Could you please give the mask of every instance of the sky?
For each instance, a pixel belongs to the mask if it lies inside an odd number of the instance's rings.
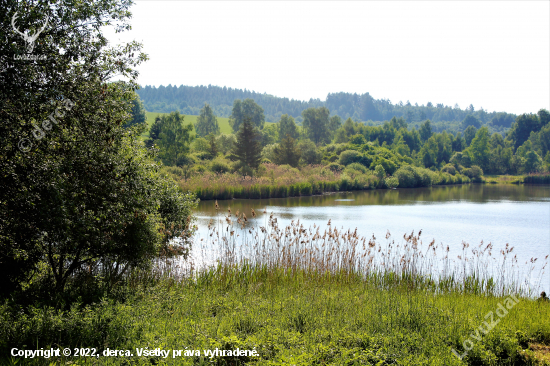
[[[368,92],[376,99],[388,99],[394,104],[400,101],[423,105],[429,102],[465,108],[472,104],[476,110],[482,108],[490,112],[535,113],[542,108],[550,109],[550,1],[350,1],[305,1],[301,2],[249,1],[141,1],[132,6],[132,31],[121,34],[106,33],[113,44],[135,40],[141,42],[150,59],[138,67],[140,74],[138,81],[141,85],[215,85],[249,90],[297,100],[325,99],[328,93],[345,92],[362,94]]]

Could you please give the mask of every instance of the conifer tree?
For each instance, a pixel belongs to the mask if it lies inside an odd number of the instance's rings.
[[[288,133],[281,143],[274,149],[275,161],[278,164],[288,164],[293,167],[297,167],[299,162],[300,156],[300,152],[295,143],[295,141]]]
[[[262,148],[260,143],[261,135],[254,127],[250,118],[245,117],[237,134],[237,141],[234,148],[233,153],[238,160],[240,161],[243,174],[249,174],[251,169],[257,169],[261,160],[261,154]]]

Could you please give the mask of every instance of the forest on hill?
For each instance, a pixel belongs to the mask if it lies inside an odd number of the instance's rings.
[[[207,102],[218,117],[230,117],[235,99],[252,99],[263,108],[265,115],[265,120],[269,122],[277,122],[283,114],[294,117],[299,125],[302,121],[301,112],[309,108],[327,107],[333,115],[337,115],[344,119],[351,118],[356,121],[384,121],[389,120],[393,117],[402,117],[409,124],[430,119],[432,123],[445,122],[461,122],[468,115],[473,115],[483,124],[487,124],[495,130],[501,130],[511,127],[517,116],[504,112],[490,112],[480,107],[477,111],[471,103],[467,108],[461,109],[456,103],[453,107],[429,101],[424,105],[412,104],[408,101],[394,103],[386,99],[374,99],[369,93],[359,94],[346,93],[342,92],[328,94],[326,100],[314,99],[303,101],[259,93],[253,91],[208,85],[209,86],[162,86],[157,87],[147,85],[137,91],[147,111],[165,113],[176,111],[188,115],[199,115],[201,109]]]

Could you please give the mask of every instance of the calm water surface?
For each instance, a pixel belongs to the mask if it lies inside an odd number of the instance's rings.
[[[422,238],[425,243],[434,240],[450,247],[451,254],[456,256],[462,252],[462,241],[478,246],[481,241],[494,244],[493,255],[508,243],[513,247],[520,264],[537,257],[537,271],[541,268],[546,255],[550,254],[550,185],[490,185],[472,184],[470,185],[442,186],[425,188],[365,191],[359,191],[318,196],[278,199],[217,201],[219,205],[218,220],[231,208],[233,214],[238,210],[251,218],[251,208],[258,214],[256,225],[265,225],[267,215],[273,212],[281,228],[293,220],[299,220],[307,227],[317,224],[324,228],[330,218],[334,227],[353,230],[357,227],[359,235],[369,237],[374,236],[380,241],[384,241],[388,229],[397,242],[406,233],[422,231]],[[202,201],[196,212],[199,238],[207,238],[207,225],[217,215],[214,201]],[[547,270],[543,276],[542,289],[550,292],[550,271]]]

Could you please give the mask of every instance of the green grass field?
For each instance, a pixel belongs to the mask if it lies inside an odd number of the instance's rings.
[[[229,124],[229,118],[217,117],[218,123],[222,134],[231,134],[232,132],[231,126]],[[161,116],[169,113],[146,112],[146,118],[148,129],[149,129],[152,124],[157,116]],[[184,122],[187,124],[191,123],[195,124],[199,116],[193,115],[185,115]],[[148,130],[147,131],[147,137],[148,135]]]
[[[149,138],[149,129],[152,124],[157,116],[161,116],[169,113],[165,113],[149,112],[147,110],[146,115],[147,129],[142,135],[143,138]],[[217,120],[222,134],[229,134],[233,133],[232,129],[229,123],[229,118],[217,117]],[[199,116],[193,115],[185,115],[184,121],[186,124],[191,123],[195,124]],[[266,125],[271,124],[271,122],[266,122]]]

